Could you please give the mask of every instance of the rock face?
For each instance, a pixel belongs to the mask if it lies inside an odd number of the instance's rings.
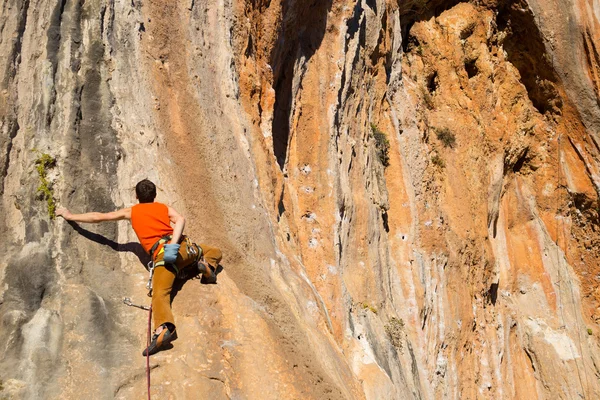
[[[140,354],[146,343],[147,313],[122,305],[123,296],[145,304],[146,258],[127,222],[79,225],[49,218],[52,199],[74,212],[109,211],[135,204],[134,184],[147,177],[159,185],[158,201],[168,202],[187,217],[186,233],[199,242],[220,246],[225,256],[217,285],[201,285],[196,279],[181,284],[172,302],[179,335],[172,349],[151,357],[152,397],[179,399],[459,399],[600,398],[600,266],[599,192],[600,188],[600,3],[596,0],[385,1],[381,0],[125,1],[5,0],[0,7],[0,153],[1,189],[0,331],[3,336],[0,364],[0,397],[19,399],[138,399],[146,396],[145,360]]]

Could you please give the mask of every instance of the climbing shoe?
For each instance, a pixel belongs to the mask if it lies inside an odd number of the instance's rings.
[[[216,274],[212,271],[211,270],[211,275],[208,277],[204,275],[202,275],[201,282],[203,284],[216,284],[217,280]]]
[[[199,274],[203,274],[208,270],[206,269],[210,268],[207,263],[203,260],[200,260],[197,262],[197,266]]]
[[[168,329],[166,325],[162,325],[164,329],[159,333],[153,335],[149,347],[145,349],[142,353],[143,356],[152,355],[164,349],[171,342],[177,339],[177,334],[175,329],[173,326],[172,331]]]
[[[216,275],[215,269],[203,260],[198,261],[198,268],[201,274],[201,283],[204,284],[215,284],[217,280]],[[205,275],[206,271],[208,271],[210,275],[208,276]]]
[[[208,264],[206,264],[202,274],[201,281],[202,284],[216,284],[217,280],[216,271],[213,267]],[[208,271],[210,275],[208,276],[207,276],[203,273],[206,271]]]

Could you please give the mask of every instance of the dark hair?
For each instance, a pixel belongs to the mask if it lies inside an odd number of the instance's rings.
[[[149,203],[154,202],[156,195],[156,187],[152,181],[145,179],[137,183],[136,188],[136,195],[140,203]]]

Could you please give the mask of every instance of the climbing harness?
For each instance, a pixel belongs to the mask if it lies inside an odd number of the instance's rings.
[[[172,236],[171,234],[164,236],[154,243],[154,244],[150,250],[150,255],[152,258],[153,261],[155,257],[156,256],[154,254],[159,246],[163,245],[169,241],[171,240]],[[165,264],[164,261],[160,261],[154,266],[161,266]],[[157,256],[164,252],[164,246],[156,255]]]
[[[152,281],[155,268],[167,265],[163,259],[157,262],[153,261],[161,254],[164,253],[164,244],[171,240],[172,235],[170,234],[163,237],[156,242],[154,244],[150,250],[151,259],[145,268],[149,271],[149,278],[145,288],[148,290],[148,297],[152,297],[153,288],[152,285]],[[186,255],[187,255],[186,260],[191,260],[185,267],[196,265],[197,266],[199,261],[203,261],[203,253],[201,247],[191,241],[187,236],[183,235],[180,241],[181,246],[183,247]],[[176,264],[172,263],[173,264],[168,264],[174,271],[178,279],[184,279],[187,274],[183,269],[180,271]],[[163,246],[155,256],[154,254],[160,245],[163,245]]]

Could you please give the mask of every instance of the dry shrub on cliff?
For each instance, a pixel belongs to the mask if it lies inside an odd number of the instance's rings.
[[[400,9],[403,14],[412,14],[418,16],[422,14],[428,10],[427,0],[406,0],[400,3],[401,5]]]
[[[435,108],[434,107],[433,97],[430,92],[426,89],[425,88],[421,88],[421,94],[426,107],[431,110]]]
[[[423,46],[419,44],[416,48],[416,52],[419,56],[423,56]]]
[[[386,134],[379,130],[375,124],[371,123],[372,134],[375,140],[376,150],[377,148],[377,154],[380,160],[384,167],[389,166],[389,150],[390,144]]]
[[[403,348],[403,332],[405,324],[403,320],[398,318],[392,317],[389,321],[385,326],[385,330],[388,335],[393,346],[401,352]]]
[[[437,138],[441,141],[445,148],[446,147],[454,148],[454,147],[456,143],[456,138],[454,133],[447,128],[443,128],[439,129],[436,129],[436,134]]]
[[[432,163],[440,168],[445,168],[445,161],[436,153],[431,157],[431,161]]]

